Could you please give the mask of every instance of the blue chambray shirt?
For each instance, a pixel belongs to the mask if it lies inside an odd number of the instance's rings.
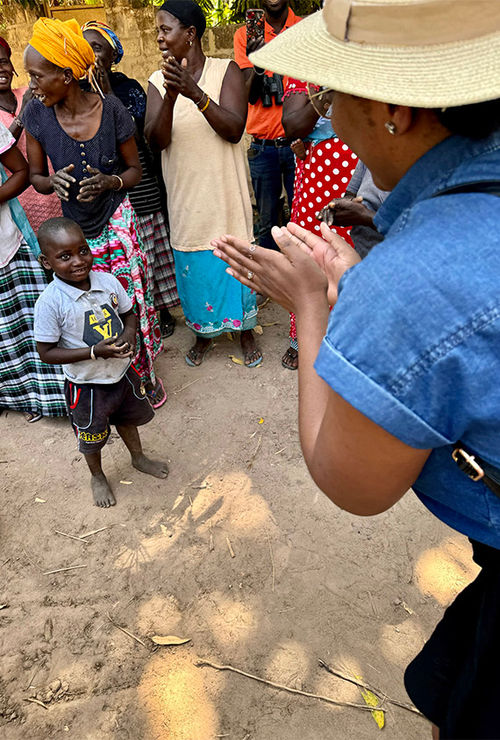
[[[500,549],[500,499],[481,482],[471,482],[451,459],[452,444],[459,440],[496,467],[500,467],[500,197],[475,192],[431,198],[443,189],[467,183],[500,179],[500,132],[478,142],[453,135],[429,151],[412,166],[379,210],[374,221],[386,238],[359,264],[347,271],[341,281],[338,301],[333,311],[315,365],[316,371],[338,394],[370,419],[409,446],[434,449],[413,487],[420,499],[439,519],[472,538]]]

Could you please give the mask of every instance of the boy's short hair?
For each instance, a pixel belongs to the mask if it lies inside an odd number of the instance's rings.
[[[77,230],[83,234],[81,227],[73,220],[66,217],[55,217],[47,220],[42,223],[38,230],[37,237],[41,251],[45,256],[48,250],[53,246],[56,239],[56,234],[61,231]]]

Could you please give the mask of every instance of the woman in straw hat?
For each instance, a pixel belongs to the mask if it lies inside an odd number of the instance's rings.
[[[33,35],[26,50],[24,59],[34,99],[27,106],[23,116],[32,184],[41,193],[56,193],[61,200],[63,214],[80,225],[94,256],[94,270],[110,272],[120,279],[133,303],[138,319],[137,350],[133,364],[149,391],[165,396],[161,382],[155,375],[153,363],[162,348],[160,331],[147,278],[146,260],[136,229],[136,218],[126,191],[140,181],[141,169],[135,139],[135,125],[129,113],[116,97],[99,95],[81,90],[78,80],[91,73],[95,60],[92,48],[84,38],[77,22],[42,18],[34,24]],[[47,169],[47,157],[52,162],[56,174],[50,176]]]
[[[420,500],[441,520],[469,537],[480,573],[447,610],[436,631],[405,672],[406,689],[416,705],[432,722],[434,738],[499,738],[497,657],[500,650],[500,483],[500,228],[500,3],[496,0],[326,0],[324,9],[285,32],[252,56],[256,65],[334,89],[332,126],[369,168],[378,187],[392,191],[374,218],[385,238],[362,262],[344,242],[322,225],[322,238],[293,225],[273,231],[282,254],[254,247],[228,236],[215,241],[216,253],[242,283],[268,295],[296,313],[301,356],[299,368],[299,422],[303,453],[314,480],[332,501],[356,515],[375,515],[391,507],[412,486]],[[328,304],[336,304],[329,319]]]

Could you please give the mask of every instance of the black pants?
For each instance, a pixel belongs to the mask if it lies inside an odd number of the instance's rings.
[[[405,673],[405,683],[408,694],[422,713],[440,729],[440,740],[498,740],[500,736],[500,551],[472,540],[473,559],[482,569],[475,581],[462,591],[444,613],[443,618],[422,650],[410,664]]]

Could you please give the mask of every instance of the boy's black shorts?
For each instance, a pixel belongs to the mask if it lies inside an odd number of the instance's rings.
[[[476,579],[460,593],[446,611],[441,621],[422,650],[410,664],[405,673],[405,683],[408,694],[418,709],[440,729],[440,740],[456,739],[467,740],[477,739],[490,740],[500,738],[500,551],[481,543],[471,540],[473,548],[473,560],[483,568]]]
[[[140,377],[131,366],[121,380],[113,384],[76,384],[67,380],[65,382],[65,394],[69,417],[78,440],[78,448],[81,453],[88,454],[101,450],[107,442],[110,430],[110,424],[138,426],[148,423],[154,416],[154,412],[141,385]]]

